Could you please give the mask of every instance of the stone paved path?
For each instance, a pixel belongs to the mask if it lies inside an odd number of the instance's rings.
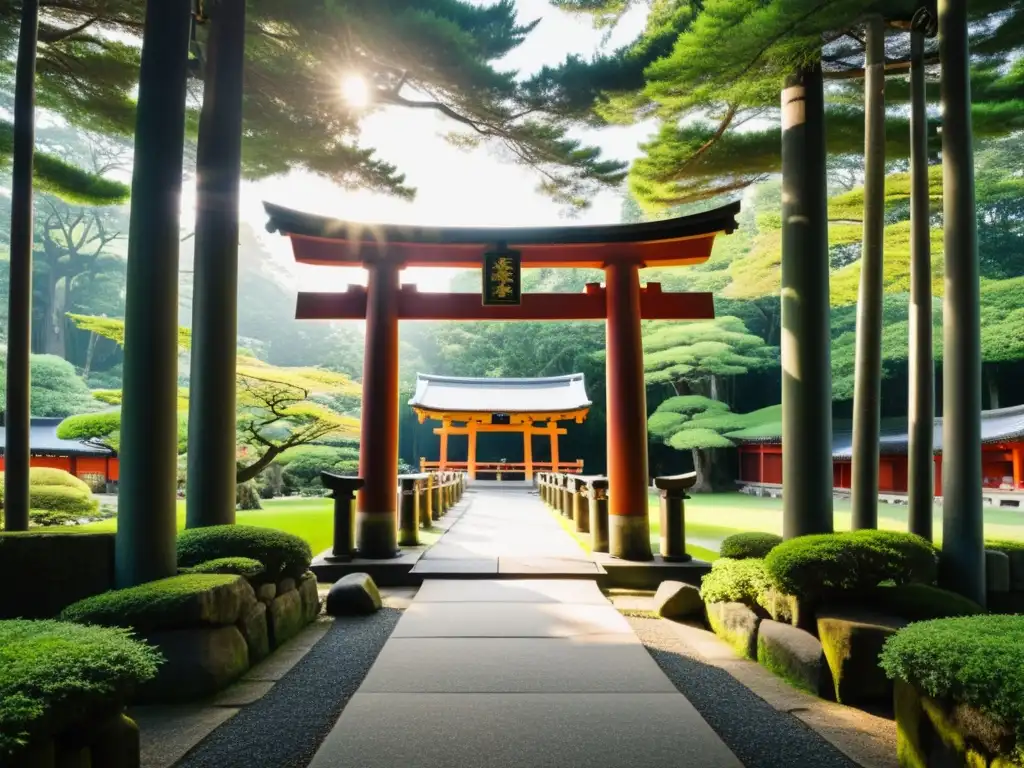
[[[448,768],[452,766],[556,768],[653,768],[668,765],[690,765],[705,768],[741,768],[741,763],[660,669],[625,619],[590,580],[426,580],[367,675],[310,764],[311,768]],[[480,531],[487,521],[500,528],[507,522],[500,514],[479,516]]]
[[[465,506],[440,540],[420,558],[413,570],[416,574],[511,575],[537,573],[584,576],[598,573],[598,567],[571,535],[564,530],[535,494],[530,494],[524,484],[502,483],[474,483],[464,496]]]

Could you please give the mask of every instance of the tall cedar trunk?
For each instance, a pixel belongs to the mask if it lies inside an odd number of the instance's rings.
[[[67,309],[71,277],[65,276],[52,281],[49,285],[48,298],[48,308],[44,324],[43,353],[66,358],[66,322],[65,313]]]
[[[710,398],[713,400],[720,400],[720,395],[718,377],[714,375],[710,375]]]
[[[713,489],[711,474],[711,462],[710,451],[707,449],[692,449],[694,469],[697,475],[697,480],[691,491],[699,493],[710,493]]]
[[[88,342],[85,362],[82,374],[82,378],[87,381],[91,372],[91,368],[94,357],[96,347],[100,337],[96,332],[90,332],[89,340]]]

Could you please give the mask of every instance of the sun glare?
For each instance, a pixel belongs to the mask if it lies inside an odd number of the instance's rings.
[[[352,73],[345,76],[342,81],[341,86],[342,95],[347,104],[354,108],[363,108],[369,105],[371,100],[371,94],[369,86],[365,78],[361,75]]]

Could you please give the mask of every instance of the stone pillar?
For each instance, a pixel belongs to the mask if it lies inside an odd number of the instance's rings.
[[[398,448],[399,394],[398,369],[398,314],[399,266],[385,256],[368,264],[367,308],[360,450],[360,474],[366,483],[360,492],[357,509],[357,545],[360,557],[376,559],[392,558],[398,553],[396,517]]]
[[[655,478],[655,485],[660,491],[660,554],[665,562],[685,562],[693,559],[685,550],[685,515],[684,502],[687,497],[686,491],[695,485],[697,478],[696,473],[688,473],[683,475]]]
[[[187,463],[186,528],[234,523],[236,502],[236,374],[239,201],[241,162],[242,100],[245,36],[245,0],[219,0],[209,5],[209,35],[197,158],[197,183],[191,366]]]
[[[872,15],[866,23],[865,102],[865,147],[864,236],[857,313],[851,480],[852,524],[854,529],[877,529],[882,352],[883,295],[884,291],[883,266],[885,187],[885,47],[885,26],[881,15]]]
[[[28,529],[30,502],[30,400],[31,378],[30,368],[32,301],[32,257],[34,238],[33,211],[33,172],[35,125],[34,104],[39,0],[22,0],[22,5],[15,87],[9,278],[4,469],[4,524],[7,531],[24,531]]]
[[[421,498],[421,508],[420,523],[423,528],[430,529],[435,518],[434,505],[434,474],[426,474],[426,478],[423,482],[423,492]]]
[[[332,549],[325,559],[331,562],[351,562],[355,546],[355,495],[363,485],[363,478],[342,476],[327,472],[321,472],[321,481],[325,488],[330,489],[333,502],[333,540]]]
[[[981,444],[980,428],[981,396],[980,294],[971,113],[970,68],[967,17],[968,0],[940,0],[938,6],[939,53],[941,66],[942,135],[945,274],[943,388],[943,570],[941,577],[943,585],[984,605],[986,596],[983,536]]]
[[[476,464],[477,442],[477,431],[475,423],[471,422],[467,423],[468,441],[467,464],[467,472],[470,480],[476,480]]]
[[[177,457],[179,223],[183,160],[188,41],[191,22],[191,0],[147,0],[139,83],[127,263],[118,524],[116,543],[116,583],[121,588],[173,575],[177,572],[175,547],[176,527]]]
[[[607,496],[608,480],[603,478],[594,478],[590,481],[589,498],[589,508],[590,520],[589,525],[591,537],[591,549],[595,552],[608,552],[608,500]]]
[[[782,173],[783,179],[782,228],[782,336],[781,341],[783,426],[784,532],[785,538],[832,531],[832,446],[829,277],[823,77],[819,61],[795,72],[788,78],[782,96]]]
[[[402,476],[399,480],[400,491],[399,508],[399,546],[418,546],[419,542],[418,535],[418,478],[411,476]]]
[[[611,556],[628,560],[647,561],[652,559],[648,510],[648,459],[646,398],[641,331],[639,264],[616,260],[605,265],[607,308],[607,436],[609,495],[609,543]]]
[[[585,495],[586,481],[578,477],[571,477],[570,481],[572,488],[572,511],[574,526],[577,533],[589,533],[590,529],[589,520],[589,505]]]
[[[923,32],[915,30],[911,34],[911,230],[909,341],[908,519],[909,531],[931,540],[933,535],[934,481],[933,441],[934,423],[934,378],[932,312],[932,280],[930,238],[930,203],[927,136],[928,127]]]

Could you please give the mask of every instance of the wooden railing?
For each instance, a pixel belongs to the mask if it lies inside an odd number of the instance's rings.
[[[519,475],[527,476],[527,464],[523,462],[476,462],[474,468],[476,475],[484,474]],[[581,474],[583,470],[583,459],[570,462],[562,461],[556,463],[537,461],[532,462],[531,467],[533,474],[544,472],[553,472],[563,474]],[[439,461],[433,461],[421,458],[420,463],[421,472],[443,471],[470,472],[470,463],[465,461],[447,461],[443,464]]]

